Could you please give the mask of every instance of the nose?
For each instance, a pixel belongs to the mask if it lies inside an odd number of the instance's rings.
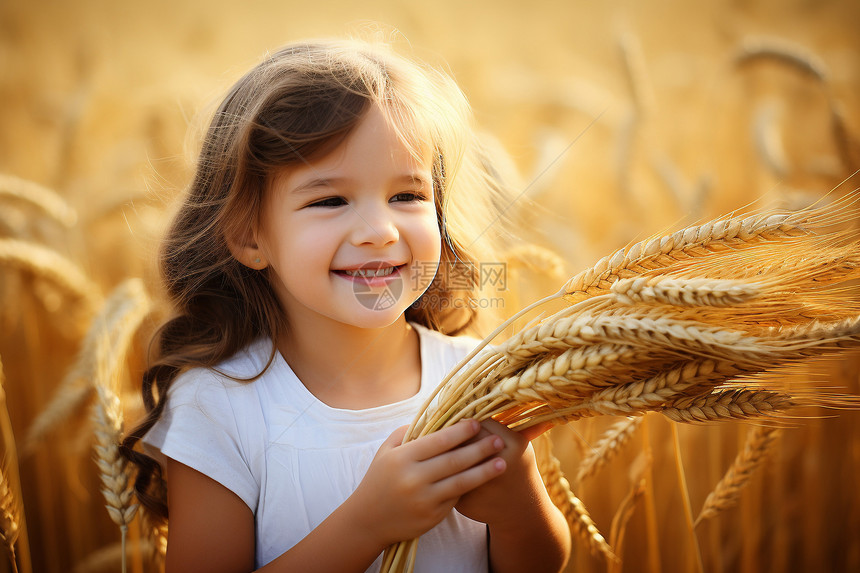
[[[399,231],[395,220],[387,205],[383,206],[370,206],[359,209],[355,209],[351,234],[351,240],[354,245],[383,246],[393,244],[399,240]]]

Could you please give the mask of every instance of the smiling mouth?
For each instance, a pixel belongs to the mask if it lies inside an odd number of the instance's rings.
[[[397,265],[393,266],[387,266],[375,268],[369,268],[347,269],[332,271],[335,273],[342,276],[357,279],[361,279],[370,280],[388,277],[400,271],[405,265]]]
[[[391,275],[399,267],[386,267],[388,268],[376,269],[360,269],[341,271],[349,276],[367,278],[382,277]]]

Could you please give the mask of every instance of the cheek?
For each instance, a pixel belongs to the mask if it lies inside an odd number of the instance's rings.
[[[332,240],[332,234],[326,231],[325,227],[321,225],[307,225],[284,223],[279,228],[266,234],[263,238],[263,249],[270,262],[274,265],[289,267],[298,266],[305,266],[311,262],[321,264],[327,262],[322,259],[322,255],[329,247]]]
[[[421,248],[418,255],[422,260],[436,261],[440,260],[442,248],[442,241],[440,232],[434,211],[431,216],[424,217],[419,225],[415,225],[416,236],[420,242]]]
[[[439,267],[443,250],[441,235],[435,220],[432,223],[425,226],[421,229],[422,233],[422,248],[412,253],[416,260],[416,265],[412,272],[417,274],[413,277],[414,284],[418,290],[424,291],[429,287],[435,275],[440,271]]]

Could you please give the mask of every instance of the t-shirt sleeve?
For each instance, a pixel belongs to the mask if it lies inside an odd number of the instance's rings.
[[[259,486],[249,462],[249,454],[239,431],[240,420],[235,409],[238,396],[231,396],[231,391],[238,390],[212,372],[206,371],[192,371],[182,375],[173,382],[165,409],[160,419],[144,437],[143,441],[146,445],[159,451],[162,455],[180,462],[213,479],[236,494],[255,512],[259,498]]]

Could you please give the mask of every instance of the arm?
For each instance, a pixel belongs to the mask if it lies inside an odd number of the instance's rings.
[[[473,519],[487,523],[489,531],[489,556],[491,571],[501,573],[524,571],[539,572],[557,572],[562,570],[570,556],[571,544],[569,528],[563,515],[551,501],[538,471],[534,453],[526,437],[491,420],[483,423],[488,433],[499,435],[505,446],[501,454],[507,465],[505,473],[464,496],[456,507],[462,513]]]
[[[523,496],[528,502],[518,511],[508,517],[489,524],[490,550],[490,566],[493,573],[515,572],[528,570],[534,572],[557,572],[562,570],[570,557],[571,545],[571,537],[568,525],[563,515],[554,505],[550,499],[535,466],[528,479],[522,493],[510,493],[509,495]]]
[[[419,536],[440,522],[463,494],[499,475],[505,466],[493,456],[501,447],[493,436],[485,436],[462,446],[477,435],[481,427],[474,421],[466,421],[400,446],[406,428],[395,431],[380,448],[366,475],[354,493],[324,521],[295,546],[260,570],[272,573],[293,571],[314,572],[364,571],[387,546],[394,542]],[[238,496],[212,479],[174,460],[168,460],[168,501],[170,516],[166,572],[203,570],[215,573],[251,572],[254,564],[254,519],[251,511]]]
[[[209,477],[171,458],[167,458],[169,524],[168,529],[168,548],[165,564],[165,572],[202,570],[213,571],[252,571],[254,563],[254,518],[250,509],[236,494]]]
[[[170,518],[168,532],[168,549],[165,570],[169,573],[176,571],[245,572],[254,570],[254,518],[252,512],[238,496],[211,478],[177,461],[168,459],[169,485],[168,489]],[[366,530],[353,526],[358,517],[354,513],[352,505],[345,503],[297,545],[260,571],[364,571],[383,549],[363,534]]]

